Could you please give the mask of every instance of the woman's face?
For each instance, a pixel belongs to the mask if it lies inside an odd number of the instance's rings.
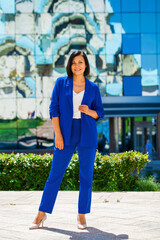
[[[82,55],[77,55],[79,56],[74,57],[72,61],[71,68],[71,70],[73,74],[74,77],[74,75],[76,76],[80,75],[84,75],[85,70],[87,66],[86,66],[84,58]]]

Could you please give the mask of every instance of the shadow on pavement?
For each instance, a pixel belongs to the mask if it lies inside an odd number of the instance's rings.
[[[54,228],[43,228],[43,230],[46,230],[54,232],[59,233],[70,236],[70,240],[121,240],[130,239],[127,237],[129,236],[125,234],[115,235],[115,234],[102,231],[96,228],[90,227],[89,227],[84,231],[85,230],[80,230],[81,232],[68,231],[66,230]],[[87,230],[88,232],[85,231]]]

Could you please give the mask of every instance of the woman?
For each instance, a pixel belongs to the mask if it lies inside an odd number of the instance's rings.
[[[31,229],[39,228],[40,224],[46,220],[46,212],[51,214],[54,206],[58,191],[66,169],[77,146],[78,149],[79,161],[79,174],[80,186],[78,206],[78,213],[77,220],[79,229],[84,229],[87,227],[85,218],[85,214],[90,212],[91,202],[92,186],[93,170],[97,144],[97,133],[96,122],[104,117],[104,112],[99,89],[97,85],[86,78],[90,71],[88,60],[86,54],[82,51],[74,51],[69,58],[67,66],[67,77],[61,77],[57,79],[51,96],[50,113],[55,133],[55,145],[51,170],[48,178],[46,182],[39,209],[39,211],[33,223],[30,228]]]

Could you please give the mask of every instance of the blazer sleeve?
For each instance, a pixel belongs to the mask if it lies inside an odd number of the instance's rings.
[[[104,116],[104,111],[102,102],[101,97],[100,90],[99,92],[99,88],[100,87],[96,86],[95,95],[94,99],[91,105],[91,109],[96,111],[99,117],[98,119],[94,119],[97,121],[102,120]]]
[[[54,87],[52,93],[51,98],[51,102],[49,108],[50,119],[52,119],[52,117],[56,117],[60,115],[59,106],[59,89],[60,91],[59,84],[59,79],[57,79]]]

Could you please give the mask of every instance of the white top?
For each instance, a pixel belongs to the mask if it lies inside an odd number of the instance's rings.
[[[78,93],[75,93],[73,89],[73,118],[79,119],[80,117],[81,119],[81,113],[78,109],[81,104],[84,94],[84,92],[85,90],[82,91]]]

